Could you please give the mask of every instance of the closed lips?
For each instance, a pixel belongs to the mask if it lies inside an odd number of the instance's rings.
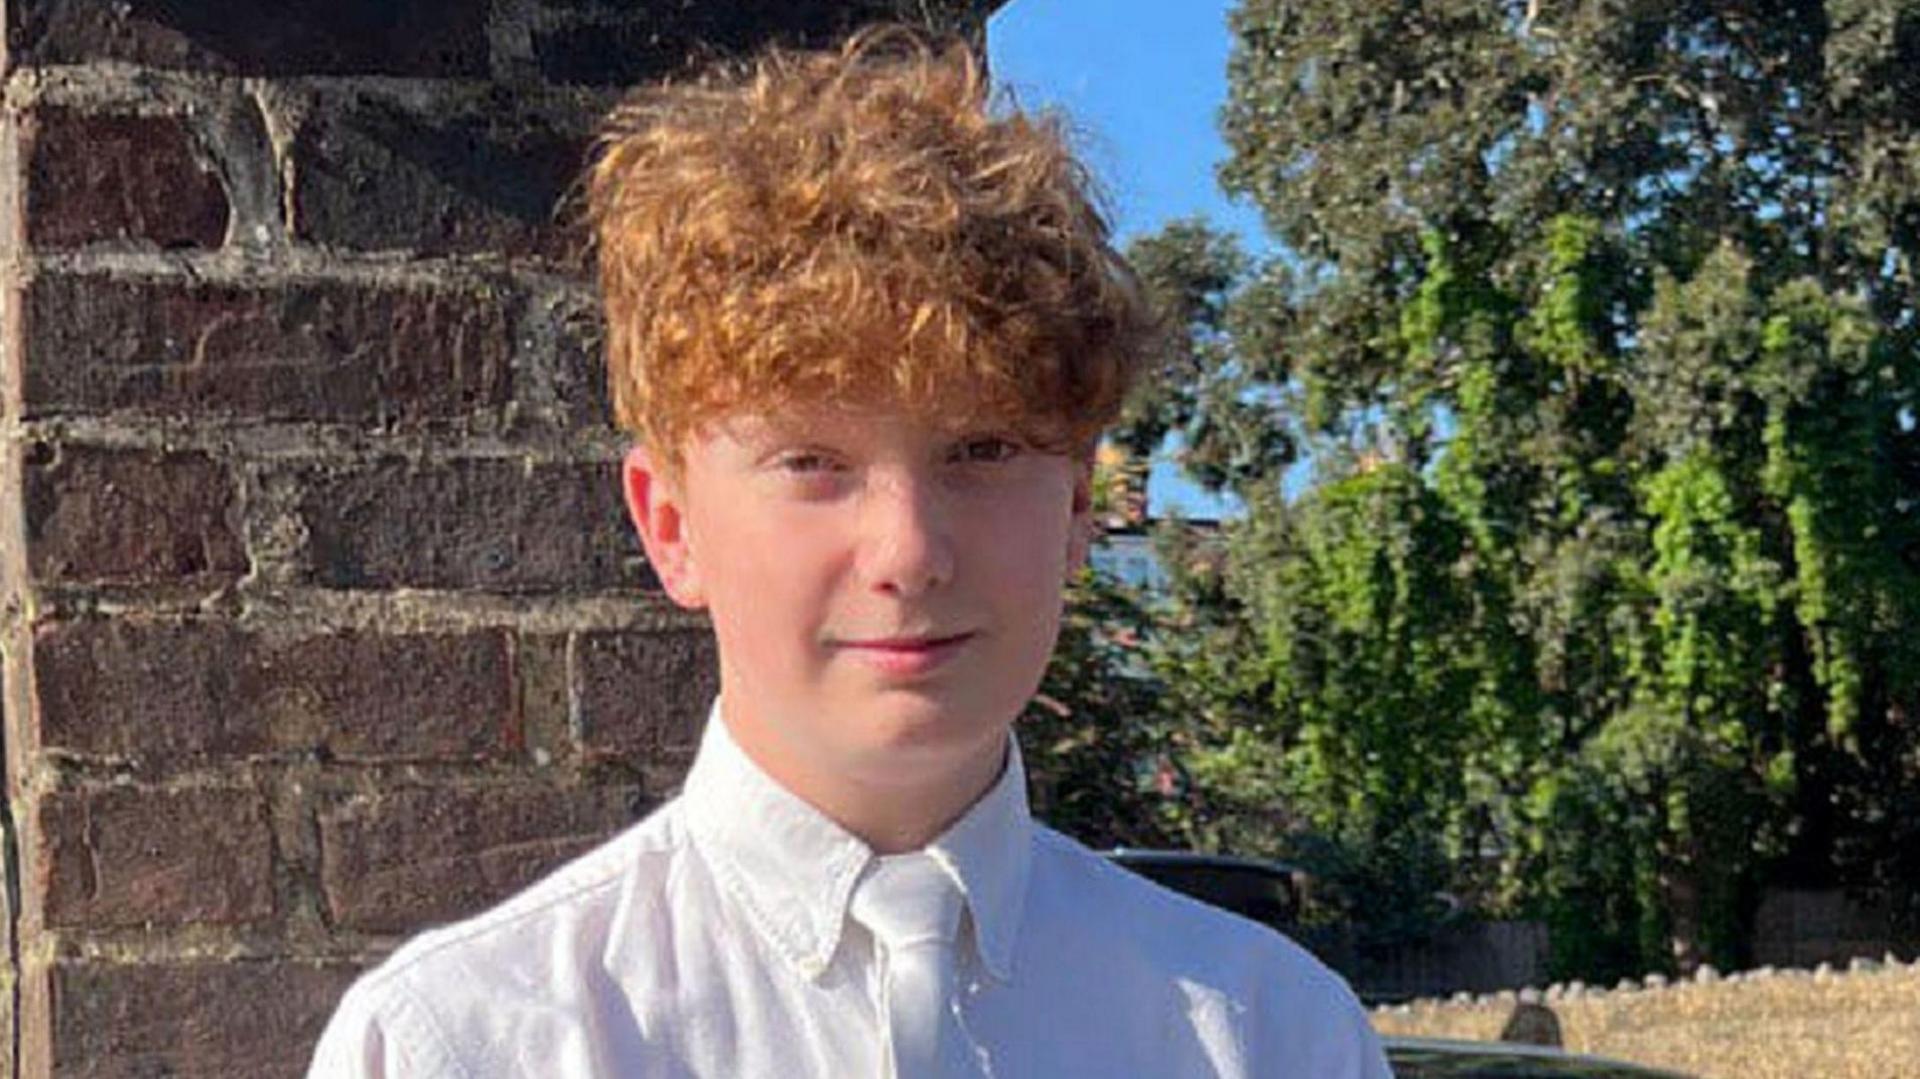
[[[894,652],[913,652],[929,650],[960,642],[970,637],[970,632],[944,636],[896,637],[841,641],[842,645],[847,647]]]

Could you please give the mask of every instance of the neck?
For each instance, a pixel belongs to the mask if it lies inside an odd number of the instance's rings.
[[[1006,730],[954,758],[950,766],[929,770],[923,779],[872,781],[863,776],[851,776],[814,754],[792,752],[761,725],[732,713],[723,699],[720,718],[738,747],[767,775],[883,856],[924,849],[968,811],[997,782],[1006,764]]]

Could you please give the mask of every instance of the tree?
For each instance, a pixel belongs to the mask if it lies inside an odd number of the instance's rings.
[[[1188,340],[1132,409],[1126,439],[1142,450],[1177,432],[1198,480],[1235,491],[1249,507],[1209,615],[1216,666],[1268,696],[1229,730],[1195,720],[1182,765],[1199,780],[1191,806],[1242,780],[1266,802],[1236,809],[1282,827],[1279,844],[1364,870],[1354,893],[1432,877],[1490,911],[1539,911],[1556,922],[1563,966],[1595,978],[1636,968],[1738,962],[1760,884],[1782,880],[1863,887],[1920,904],[1920,875],[1920,289],[1920,0],[1571,2],[1244,0],[1234,15],[1224,186],[1258,204],[1281,254],[1261,265],[1193,221],[1139,244],[1135,259]],[[1155,663],[1173,700],[1194,696],[1178,640],[1163,640]],[[1315,471],[1305,491],[1283,490],[1282,476],[1303,454]],[[1234,826],[1201,820],[1192,835],[1229,835]]]
[[[1130,589],[1085,571],[1072,584],[1058,644],[1038,693],[1016,725],[1029,773],[1034,812],[1050,824],[1094,847],[1162,848],[1180,845],[1184,838],[1184,784],[1173,771],[1173,737],[1159,684],[1145,664],[1141,630],[1151,619]]]

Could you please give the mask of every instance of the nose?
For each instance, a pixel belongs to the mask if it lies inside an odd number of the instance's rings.
[[[936,482],[928,478],[907,472],[872,477],[864,493],[860,552],[861,573],[870,588],[902,598],[919,596],[949,583],[954,572],[954,553],[948,508]]]

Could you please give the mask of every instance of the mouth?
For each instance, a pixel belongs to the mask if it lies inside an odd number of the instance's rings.
[[[886,674],[898,676],[914,676],[930,673],[956,657],[976,635],[973,631],[949,635],[889,637],[841,640],[835,643],[838,649]]]

